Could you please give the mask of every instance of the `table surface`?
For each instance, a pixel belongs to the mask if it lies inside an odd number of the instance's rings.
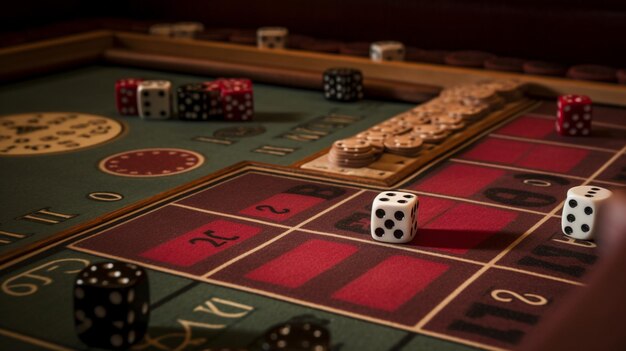
[[[124,215],[3,265],[0,275],[0,315],[12,317],[0,320],[0,343],[10,349],[84,349],[74,333],[71,292],[75,273],[89,263],[111,258],[139,263],[149,270],[152,312],[149,334],[139,349],[202,349],[219,346],[248,347],[271,325],[297,319],[313,320],[326,325],[332,333],[335,350],[508,349],[519,345],[527,335],[536,332],[541,317],[554,310],[564,295],[581,287],[584,276],[598,260],[594,243],[570,240],[560,233],[560,208],[566,189],[583,183],[611,187],[626,185],[626,110],[595,105],[593,137],[565,139],[554,134],[554,102],[544,102],[536,109],[515,118],[474,143],[400,184],[398,188],[420,196],[419,233],[408,245],[386,245],[369,238],[369,206],[377,191],[371,188],[309,177],[262,165],[244,166],[220,173]],[[4,86],[0,90],[0,114],[5,115],[42,111],[72,111],[103,116],[121,122],[125,131],[111,141],[80,150],[36,156],[0,157],[0,193],[0,230],[28,236],[0,247],[0,253],[15,250],[138,201],[208,175],[244,159],[286,166],[330,145],[331,141],[353,134],[412,106],[406,104],[372,101],[349,104],[327,102],[318,92],[255,84],[256,117],[253,123],[161,121],[151,122],[117,115],[113,102],[113,81],[128,76],[168,78],[177,84],[208,79],[203,77],[107,66],[90,66]],[[162,151],[173,148],[198,153],[204,162],[191,171],[160,177],[127,177],[104,172],[101,161],[113,155],[138,150]],[[315,141],[297,141],[283,136],[329,115],[351,116],[350,121]],[[42,208],[74,216],[52,224],[23,218]],[[264,145],[295,150],[284,156],[253,152]],[[111,192],[124,197],[116,201],[97,201],[87,195],[96,192]],[[243,127],[264,133],[241,138],[231,127]],[[220,234],[217,243],[201,236],[208,229]],[[201,245],[189,244],[193,238],[201,238]]]

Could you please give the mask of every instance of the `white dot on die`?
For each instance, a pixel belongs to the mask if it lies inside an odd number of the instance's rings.
[[[127,298],[128,302],[131,303],[134,301],[135,294],[133,289],[130,289],[128,293]]]
[[[132,344],[135,340],[135,332],[131,330],[128,334],[127,341],[128,339],[128,343]]]
[[[578,122],[576,125],[576,127],[580,129],[581,128],[585,125],[581,122]]]
[[[585,105],[584,107],[584,111],[589,111],[591,110],[591,106],[589,105]]]
[[[566,111],[570,111],[571,110],[571,106],[565,106],[564,109]]]
[[[100,306],[96,306],[94,310],[95,315],[100,318],[104,318],[106,315],[106,311],[104,307]]]
[[[589,130],[587,129],[583,129],[582,132],[583,135],[588,135],[589,134]]]
[[[149,307],[147,303],[143,303],[141,310],[142,314],[146,315],[148,311],[148,307]]]
[[[577,114],[573,114],[572,117],[573,120],[576,121],[581,117]]]
[[[121,303],[122,299],[122,297],[120,293],[118,292],[112,292],[109,297],[111,303],[116,305]]]
[[[108,269],[112,269],[113,267],[113,263],[106,263],[104,266],[104,268]]]
[[[568,122],[564,122],[563,124],[563,128],[567,129],[568,127],[569,129],[569,123]]]
[[[575,135],[576,133],[576,129],[570,129],[569,132],[571,135]]]
[[[121,335],[116,334],[112,336],[110,341],[112,346],[117,347],[121,346],[123,342],[123,337],[122,339]]]
[[[589,120],[591,117],[591,115],[587,113],[583,114],[583,119],[585,120]]]
[[[83,289],[79,288],[78,287],[75,291],[75,294],[76,298],[80,299],[84,298],[84,293]]]
[[[76,319],[80,320],[80,321],[84,320],[85,317],[85,313],[81,310],[77,310],[76,309],[75,314]]]
[[[135,318],[135,314],[133,310],[129,311],[129,312],[127,316],[127,321],[130,325],[131,324],[134,322]]]

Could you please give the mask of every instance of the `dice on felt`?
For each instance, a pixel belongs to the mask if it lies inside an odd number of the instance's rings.
[[[326,99],[338,101],[355,101],[363,98],[363,78],[360,70],[348,68],[331,68],[324,71],[323,78],[323,83],[324,95]]]
[[[178,114],[178,118],[186,120],[207,120],[215,118],[221,114],[220,89],[212,89],[201,83],[193,83],[180,86],[177,90]]]
[[[287,28],[281,27],[262,27],[257,30],[257,47],[264,49],[280,49],[285,48],[287,40],[288,32]]]
[[[581,240],[592,240],[598,230],[597,219],[602,211],[602,207],[611,196],[612,192],[606,189],[595,186],[579,186],[568,189],[567,196],[562,212],[561,224],[563,233],[570,237]]]
[[[289,322],[287,323],[279,324],[269,328],[266,332],[260,345],[260,350],[274,350],[329,351],[331,342],[330,338],[330,334],[326,327],[313,322]]]
[[[150,310],[148,278],[146,273],[141,267],[131,264],[120,262],[103,262],[90,265],[77,274],[74,286],[74,311],[75,327],[79,338],[90,347],[109,348],[128,348],[143,338],[148,325]]]
[[[417,231],[417,216],[419,204],[419,200],[417,196],[411,193],[392,191],[386,191],[377,195],[372,204],[371,221],[371,234],[373,239],[384,242],[393,243],[406,243],[411,241],[414,237]]]
[[[171,95],[171,84],[169,81],[161,80],[147,80],[141,82],[138,87],[138,105],[139,115],[144,119],[168,119],[171,114],[171,106],[172,102]]]
[[[560,135],[569,136],[586,136],[591,134],[592,114],[592,102],[589,97],[582,95],[571,95],[563,95],[559,96],[557,104],[557,113],[556,130]]]
[[[119,114],[129,116],[138,115],[138,100],[137,93],[139,84],[144,80],[137,78],[124,78],[116,81],[115,90],[116,106]]]
[[[247,121],[252,120],[254,112],[253,97],[253,90],[252,83],[249,79],[241,78],[237,78],[235,79],[219,79],[215,81],[219,86],[221,90],[222,109],[224,118],[225,120],[236,121]]]
[[[405,48],[403,44],[399,42],[393,41],[379,41],[371,44],[370,49],[370,56],[371,60],[376,61],[400,61],[404,60],[405,52]]]

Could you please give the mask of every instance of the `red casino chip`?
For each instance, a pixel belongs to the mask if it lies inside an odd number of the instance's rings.
[[[200,154],[189,150],[164,148],[154,148],[152,149],[142,149],[129,151],[112,155],[102,160],[99,165],[99,169],[104,172],[115,175],[129,177],[150,177],[167,176],[186,172],[197,168],[204,163],[204,157]]]

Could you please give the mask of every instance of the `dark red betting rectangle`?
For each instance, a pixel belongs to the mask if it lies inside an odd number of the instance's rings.
[[[264,264],[246,275],[246,278],[289,288],[296,288],[328,270],[358,251],[357,246],[314,239],[306,242],[276,258]]]
[[[260,228],[254,226],[223,220],[215,220],[172,239],[140,254],[140,256],[157,261],[185,267],[191,266],[217,253],[221,252],[241,243],[261,232]]]
[[[386,259],[334,293],[332,298],[384,311],[394,311],[427,287],[433,281],[449,269],[448,265],[407,256],[396,255]]]
[[[239,213],[259,218],[269,219],[270,220],[280,222],[289,218],[324,201],[322,198],[297,194],[280,193],[250,206],[240,211]]]
[[[460,164],[448,164],[442,169],[423,181],[411,187],[411,189],[439,194],[463,197],[469,197],[479,192],[496,180],[504,175],[505,171],[499,169]]]

